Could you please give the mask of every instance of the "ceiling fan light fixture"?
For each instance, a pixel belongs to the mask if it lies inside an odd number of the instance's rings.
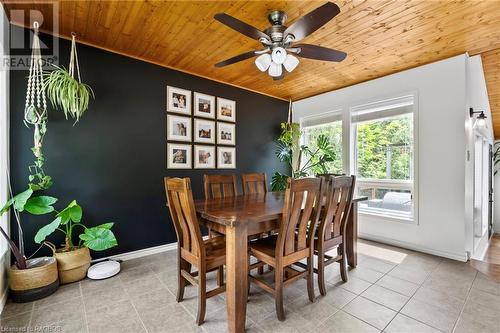
[[[270,55],[266,53],[261,55],[255,59],[255,63],[257,67],[260,71],[265,72],[269,67],[272,61],[271,57]]]
[[[292,72],[298,65],[299,63],[299,59],[296,57],[290,54],[287,54],[286,58],[283,64],[283,65],[288,72]]]
[[[282,64],[284,63],[286,59],[287,53],[285,49],[281,47],[278,47],[274,48],[271,55],[273,62],[277,63],[278,64]]]
[[[271,62],[268,72],[270,76],[275,77],[280,77],[282,74],[282,65],[274,62]]]

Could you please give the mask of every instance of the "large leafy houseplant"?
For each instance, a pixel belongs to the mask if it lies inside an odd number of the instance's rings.
[[[54,220],[40,229],[35,236],[35,242],[39,244],[47,240],[45,239],[57,230],[66,236],[62,251],[69,251],[84,246],[96,251],[100,251],[108,249],[117,245],[116,239],[112,231],[110,230],[114,223],[109,222],[93,227],[87,227],[82,222],[83,211],[80,205],[73,199],[63,210],[56,212]],[[74,238],[77,227],[83,232],[78,235],[79,240],[76,246],[74,242]]]
[[[53,205],[57,202],[57,198],[41,194],[40,193],[50,188],[52,184],[52,178],[44,172],[45,159],[43,153],[43,142],[47,129],[47,111],[45,90],[49,90],[49,96],[54,108],[61,107],[66,116],[70,115],[74,118],[76,123],[87,108],[90,97],[94,93],[90,87],[80,82],[80,76],[74,38],[70,58],[70,71],[66,72],[61,68],[52,72],[43,74],[38,31],[38,22],[34,23],[35,30],[32,49],[32,60],[28,80],[24,122],[28,128],[31,124],[34,128],[34,144],[31,149],[35,157],[34,163],[29,166],[28,186],[24,191],[15,194],[10,190],[10,197],[0,211],[0,216],[12,210],[18,228],[18,245],[10,238],[5,230],[0,227],[0,232],[6,240],[16,260],[15,264],[18,269],[27,269],[27,258],[24,248],[24,237],[20,213],[28,213],[34,215],[44,215],[55,211]],[[103,225],[91,228],[84,227],[84,231],[80,236],[83,245],[98,251],[116,245],[116,240],[110,229],[113,223],[108,223]],[[67,221],[64,216],[66,209],[56,214],[63,214],[59,222],[63,225],[73,226],[73,223],[81,223],[75,220]],[[72,202],[69,206],[73,211],[80,209],[76,202]],[[72,227],[68,232],[69,246],[72,247]],[[78,82],[73,78],[75,66],[78,76]],[[53,221],[50,225],[56,225]]]
[[[315,143],[317,147],[311,148],[306,145],[300,145],[300,128],[298,123],[281,123],[281,133],[277,140],[277,144],[276,155],[280,161],[286,163],[289,169],[289,174],[277,172],[272,176],[271,187],[272,191],[282,191],[286,189],[287,181],[288,178],[300,178],[319,173],[328,173],[327,164],[335,160],[336,156],[335,150],[327,136],[322,134],[318,136]]]

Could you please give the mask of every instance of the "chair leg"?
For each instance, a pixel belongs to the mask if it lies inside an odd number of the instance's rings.
[[[322,248],[319,248],[318,253],[318,282],[320,293],[323,297],[324,296],[326,295],[325,276],[325,265],[324,261],[325,257],[324,256],[324,252]]]
[[[348,280],[347,269],[348,262],[347,264],[346,246],[346,242],[344,240],[341,245],[338,246],[338,253],[340,250],[339,256],[341,253],[342,257],[340,264],[341,277],[344,282],[347,282]]]
[[[204,321],[206,309],[206,273],[204,269],[205,268],[199,267],[198,274],[198,306],[197,321],[197,325],[201,325]]]
[[[224,279],[224,266],[220,266],[217,271],[217,283],[218,287],[219,287],[223,286],[225,282]]]
[[[191,268],[191,264],[179,257],[178,260],[178,285],[176,299],[177,302],[181,302],[183,300],[185,287],[188,283],[181,274],[181,270],[186,270],[184,271],[190,272]]]
[[[314,302],[315,298],[314,288],[313,271],[313,258],[314,257],[310,256],[307,259],[307,285],[308,295],[310,302]]]
[[[279,321],[284,321],[285,319],[285,315],[283,303],[283,291],[284,287],[283,282],[283,268],[279,268],[277,267],[274,274],[275,276],[275,287],[276,293],[275,298],[275,302],[277,317]]]

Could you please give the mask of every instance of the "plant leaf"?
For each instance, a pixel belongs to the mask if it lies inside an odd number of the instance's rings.
[[[275,172],[272,177],[271,184],[271,191],[283,191],[286,189],[289,176],[287,175],[282,174],[278,172]]]
[[[36,196],[38,197],[33,197],[28,200],[24,206],[25,210],[34,215],[41,215],[49,213],[55,210],[52,205],[59,199],[53,197],[47,196]]]
[[[58,228],[61,223],[61,217],[57,217],[55,220],[41,228],[37,233],[34,238],[35,242],[39,244],[45,240],[47,236],[51,234]]]
[[[12,205],[14,205],[14,209],[15,209],[21,213],[24,209],[26,203],[33,193],[33,189],[29,188],[28,189],[18,194],[9,200],[7,202],[4,206],[0,211],[0,216],[7,212]]]
[[[114,223],[112,222],[107,222],[109,223],[105,223],[97,226],[96,227],[107,229],[111,229],[113,227]]]
[[[79,235],[79,238],[84,241],[84,245],[91,249],[95,251],[100,251],[108,249],[112,247],[117,246],[117,241],[112,231],[107,228],[103,228],[98,226],[97,227],[87,228],[84,233]]]
[[[82,217],[82,209],[77,203],[75,199],[68,204],[68,206],[56,215],[62,218],[61,224],[65,224],[69,222],[70,220],[73,222],[80,222]]]

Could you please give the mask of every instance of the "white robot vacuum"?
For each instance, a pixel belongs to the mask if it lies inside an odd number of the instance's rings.
[[[106,260],[93,265],[88,269],[87,273],[87,277],[91,279],[98,280],[106,279],[114,276],[120,272],[120,262],[115,260]]]

